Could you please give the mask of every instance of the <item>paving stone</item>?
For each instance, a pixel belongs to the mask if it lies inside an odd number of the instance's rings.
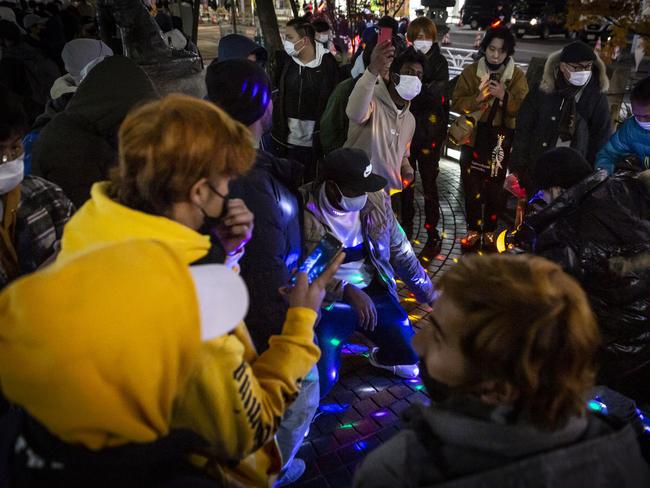
[[[380,407],[384,407],[393,403],[397,400],[387,389],[383,391],[379,392],[375,395],[372,396],[372,400]]]
[[[316,463],[322,475],[326,475],[330,472],[337,470],[342,464],[340,459],[336,452],[333,452],[326,455],[321,456],[316,459]]]
[[[345,466],[342,466],[338,469],[330,473],[325,475],[328,482],[331,487],[341,488],[351,486],[352,480],[352,476]]]
[[[410,407],[411,405],[405,398],[401,400],[394,403],[389,407],[397,417],[399,417],[403,411]]]
[[[340,447],[339,443],[333,435],[329,434],[318,437],[310,441],[312,445],[316,451],[321,456],[332,452]]]

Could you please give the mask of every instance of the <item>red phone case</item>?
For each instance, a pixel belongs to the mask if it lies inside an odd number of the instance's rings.
[[[381,27],[380,30],[378,40],[378,44],[380,44],[384,42],[385,41],[392,41],[392,29],[389,27]]]

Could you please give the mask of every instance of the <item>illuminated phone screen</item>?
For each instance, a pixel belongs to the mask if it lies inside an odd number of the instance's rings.
[[[308,281],[310,284],[320,276],[329,266],[338,254],[342,247],[342,243],[330,234],[326,234],[316,247],[305,259],[298,269],[298,273],[303,272],[307,273]],[[297,272],[291,279],[291,284],[295,284]]]

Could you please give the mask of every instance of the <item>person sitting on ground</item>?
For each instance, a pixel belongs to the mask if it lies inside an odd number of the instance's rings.
[[[65,228],[59,260],[101,244],[138,238],[155,239],[172,245],[186,264],[202,262],[215,244],[221,246],[226,256],[225,265],[236,269],[253,231],[253,216],[242,200],[229,197],[229,181],[249,171],[255,155],[249,130],[210,102],[181,95],[171,95],[159,101],[151,102],[131,112],[120,127],[119,165],[111,173],[111,181],[93,185],[90,199],[74,216]],[[206,344],[196,374],[177,403],[171,424],[188,428],[200,434],[209,442],[212,459],[247,486],[267,486],[270,475],[279,472],[282,463],[273,439],[284,412],[300,391],[302,381],[319,359],[319,351],[313,340],[316,316],[290,306],[281,333],[269,339],[269,348],[258,357],[245,324],[241,324],[234,333]]]
[[[189,266],[174,244],[158,240],[137,239],[103,244],[60,260],[44,270],[17,281],[0,295],[3,328],[0,332],[0,380],[4,394],[14,405],[4,420],[2,445],[10,444],[8,459],[13,486],[45,487],[56,486],[188,486],[192,487],[233,486],[223,481],[211,479],[188,463],[190,454],[201,455],[218,452],[218,447],[228,443],[235,450],[247,444],[244,430],[251,432],[259,426],[258,438],[269,434],[261,423],[257,379],[241,356],[242,345],[231,331],[244,316],[248,302],[245,284],[236,274],[222,265]],[[331,270],[309,286],[303,274],[289,296],[293,313],[315,320]],[[291,338],[275,337],[283,358],[299,348]],[[275,382],[279,376],[268,363],[266,381]],[[267,482],[248,483],[244,486],[269,486]],[[241,350],[226,359],[228,343],[232,352]],[[287,327],[300,325],[289,318]],[[33,307],[36,299],[42,306]]]
[[[65,224],[73,214],[74,206],[59,187],[50,182],[35,176],[25,176],[22,140],[27,130],[27,117],[18,98],[5,91],[0,91],[0,289],[19,276],[32,272],[42,266],[56,255]]]
[[[648,467],[640,453],[636,433],[631,425],[586,411],[586,404],[595,374],[595,355],[599,342],[598,328],[586,296],[580,286],[557,265],[541,257],[492,255],[466,257],[444,274],[438,283],[439,296],[434,305],[430,325],[422,326],[412,341],[420,359],[422,381],[434,402],[431,406],[415,405],[404,413],[406,428],[369,455],[356,471],[354,486],[358,488],[447,486],[449,481],[458,487],[549,486],[561,488],[596,485],[611,488],[648,486],[650,479]]]
[[[570,148],[557,148],[544,154],[536,164],[532,174],[535,191],[541,191],[541,198],[546,205],[539,211],[527,217],[523,222],[520,240],[524,248],[558,263],[584,287],[596,315],[604,341],[600,359],[599,382],[641,403],[650,402],[650,394],[646,386],[650,381],[650,238],[650,172],[635,173],[621,172],[608,178],[605,170],[593,171],[590,164],[576,151]]]
[[[321,398],[328,393],[338,378],[341,349],[354,331],[359,329],[376,344],[370,355],[371,364],[407,379],[418,375],[417,358],[409,342],[413,333],[407,313],[400,304],[395,281],[396,276],[403,280],[418,302],[425,304],[431,303],[434,297],[434,289],[426,272],[420,265],[409,242],[395,218],[385,193],[386,180],[373,172],[373,167],[367,155],[360,149],[344,148],[332,152],[323,159],[321,179],[300,189],[304,204],[303,255],[307,256],[326,234],[330,233],[342,243],[347,259],[328,286],[327,305],[321,311],[321,317],[316,332],[322,355],[318,364]]]
[[[206,76],[208,99],[224,110],[234,119],[247,126],[253,136],[252,143],[257,148],[255,163],[250,172],[230,183],[230,196],[241,199],[255,216],[255,225],[251,239],[246,245],[246,252],[240,261],[241,275],[249,290],[251,304],[245,322],[258,352],[267,351],[271,336],[280,334],[288,304],[277,291],[289,283],[291,271],[297,267],[301,251],[299,208],[296,195],[302,180],[302,168],[299,163],[275,157],[258,147],[262,137],[271,128],[273,107],[270,81],[264,70],[253,62],[243,59],[234,59],[209,65]],[[292,462],[318,406],[319,398],[317,371],[315,367],[303,380],[301,390],[280,424],[277,437],[285,469],[276,487],[296,481],[305,470],[304,461],[297,459]]]
[[[137,104],[157,97],[156,89],[147,75],[134,61],[122,56],[110,56],[95,66],[78,88],[65,110],[44,127],[33,147],[32,156],[32,166],[35,175],[41,176],[59,185],[76,206],[80,207],[89,198],[92,185],[107,178],[109,170],[117,163],[117,131],[129,110]]]
[[[391,194],[396,193],[414,182],[414,172],[408,160],[409,148],[415,129],[415,119],[409,109],[410,101],[420,93],[422,79],[426,62],[424,55],[410,48],[397,58],[393,58],[396,49],[386,40],[373,49],[368,67],[356,83],[349,98],[346,113],[350,121],[347,141],[343,147],[358,148],[366,152],[377,174],[387,179],[386,192]]]
[[[631,101],[633,116],[622,124],[600,151],[596,158],[596,169],[606,169],[610,175],[614,172],[617,164],[620,160],[630,155],[636,156],[642,165],[639,169],[650,169],[650,77],[646,77],[635,85],[631,94]]]
[[[546,62],[542,79],[538,87],[532,89],[523,102],[517,118],[517,124],[510,161],[510,168],[517,176],[522,187],[527,188],[531,184],[530,173],[535,163],[543,153],[555,147],[570,147],[575,149],[594,167],[597,153],[607,141],[611,132],[611,120],[607,94],[609,87],[609,81],[604,63],[590,46],[580,41],[575,41],[549,56]]]

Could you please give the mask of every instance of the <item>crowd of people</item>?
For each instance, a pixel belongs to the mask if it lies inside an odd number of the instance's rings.
[[[650,485],[649,453],[641,411],[650,405],[650,96],[650,77],[640,81],[631,92],[632,117],[612,135],[606,67],[590,47],[576,40],[548,58],[541,81],[532,83],[514,61],[516,42],[510,30],[499,25],[486,31],[477,60],[451,81],[434,22],[424,16],[402,24],[390,17],[364,19],[360,45],[349,62],[335,45],[326,18],[295,18],[286,23],[282,52],[272,53],[238,33],[221,38],[216,59],[205,69],[205,98],[179,92],[161,97],[154,81],[123,52],[115,38],[99,40],[92,6],[82,0],[73,4],[0,1],[0,486],[286,486],[301,478],[306,464],[296,456],[323,399],[338,381],[343,347],[357,331],[373,344],[368,363],[402,379],[421,378],[433,405],[415,405],[404,413],[404,430],[361,462],[353,482],[360,487],[430,486],[453,481],[456,486],[574,486],[641,487]],[[460,243],[468,253],[434,285],[422,264],[439,254],[442,245],[437,177],[444,146],[458,145],[468,228]],[[508,254],[470,252],[496,251],[508,172],[530,201],[523,223],[506,234]],[[174,49],[188,49],[181,26],[162,4],[150,12]],[[416,331],[398,297],[397,279],[428,312],[431,323]],[[425,245],[419,256],[414,252],[416,171],[424,194]],[[304,264],[321,258],[325,242],[338,244],[317,274],[304,272]],[[590,400],[602,406],[600,414],[587,407]]]

